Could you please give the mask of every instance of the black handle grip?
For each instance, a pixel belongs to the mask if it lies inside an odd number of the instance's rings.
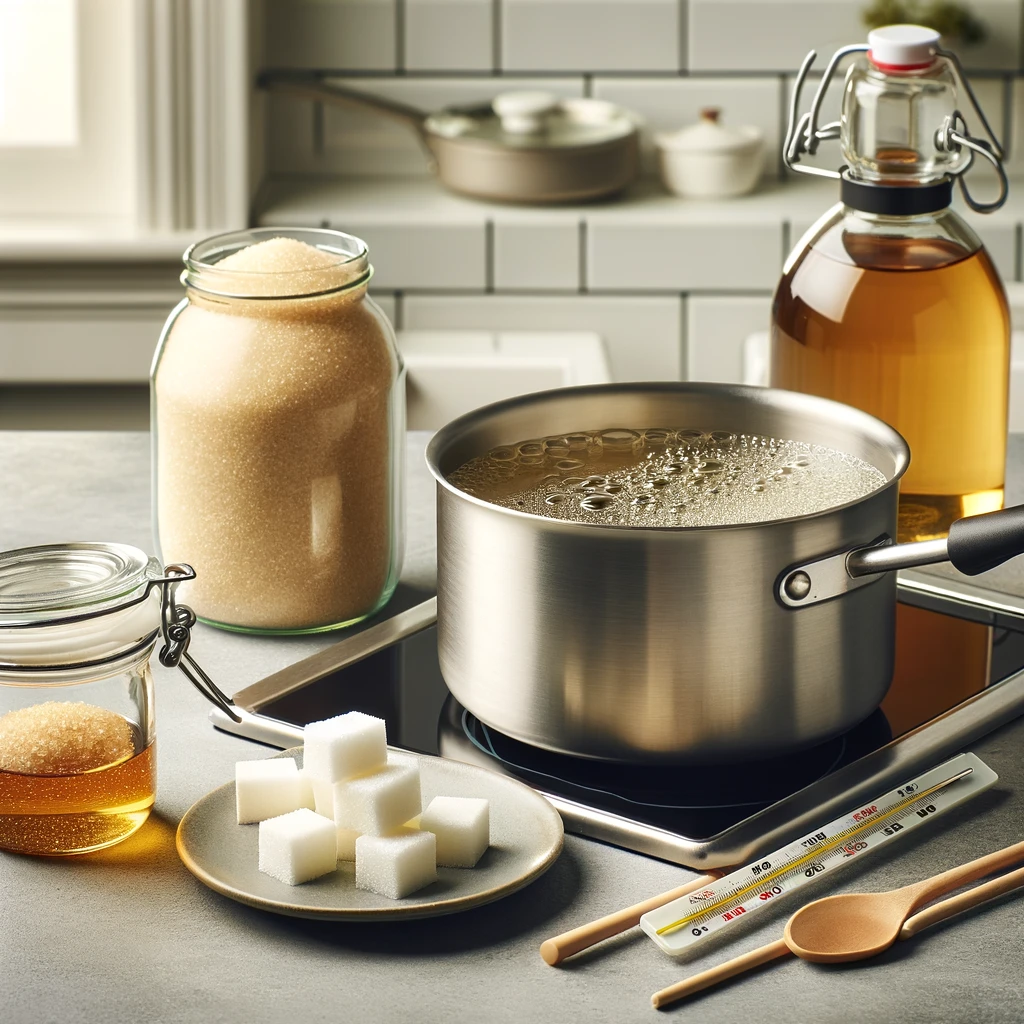
[[[1024,552],[1024,504],[995,512],[963,518],[953,523],[948,535],[947,548],[949,561],[961,572],[968,575],[976,575],[993,568],[1013,557]]]

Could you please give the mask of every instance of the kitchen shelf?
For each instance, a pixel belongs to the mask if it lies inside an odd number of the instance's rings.
[[[619,200],[545,208],[495,204],[453,195],[430,177],[332,178],[285,177],[272,179],[265,188],[258,223],[268,225],[331,226],[368,238],[378,269],[377,287],[392,290],[516,291],[501,279],[502,262],[494,263],[505,233],[516,233],[524,262],[541,257],[527,244],[532,230],[545,250],[558,239],[556,232],[576,232],[578,247],[561,246],[567,266],[554,268],[547,278],[558,282],[558,288],[528,287],[527,291],[565,290],[565,282],[579,281],[577,291],[621,293],[770,292],[778,278],[786,255],[806,228],[838,199],[835,182],[824,180],[765,181],[756,193],[728,200],[686,200],[666,194],[657,182],[644,179]],[[1002,210],[985,217],[966,212],[1007,282],[1020,280],[1019,227],[1024,221],[1024,178],[1011,183],[1010,199]],[[993,185],[978,173],[976,189],[985,197]],[[505,271],[514,280],[522,268]]]

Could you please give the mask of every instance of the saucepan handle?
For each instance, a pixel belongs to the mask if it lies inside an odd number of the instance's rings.
[[[973,576],[989,570],[1024,552],[1024,506],[1014,506],[1003,510],[963,518],[953,523],[947,538],[912,543],[862,548],[851,552],[847,558],[847,571],[854,577],[948,561],[962,573]]]
[[[296,71],[269,71],[259,74],[257,81],[258,88],[321,102],[367,110],[386,116],[410,126],[422,139],[426,138],[425,125],[427,115],[419,109],[403,103],[363,92],[343,85],[336,81],[326,79],[323,73]]]
[[[1024,551],[1024,506],[1014,506],[1003,510],[958,520],[951,527],[947,542],[947,551],[950,562],[961,572],[968,575],[975,575],[989,570]]]
[[[965,575],[978,575],[1024,552],[1024,504],[999,511],[964,518],[955,522],[945,538],[893,545],[888,537],[882,538],[874,544],[789,567],[778,578],[775,590],[777,599],[787,608],[803,607],[833,598],[871,582],[883,573],[948,561]]]

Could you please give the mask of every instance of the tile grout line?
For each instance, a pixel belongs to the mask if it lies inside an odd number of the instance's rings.
[[[406,71],[405,46],[406,26],[406,17],[405,0],[393,0],[395,7],[395,67],[397,75],[404,75]]]
[[[690,378],[689,334],[687,293],[679,293],[680,311],[680,379],[687,382]]]
[[[320,67],[313,70],[326,75],[348,78],[383,79],[399,76],[413,80],[430,81],[440,79],[486,79],[496,75],[520,78],[576,78],[585,73],[612,80],[635,80],[647,82],[674,82],[681,78],[712,84],[718,81],[762,81],[793,75],[793,71],[784,69],[734,70],[701,70],[696,72],[675,70],[613,69],[591,69],[585,72],[581,68],[569,69],[499,69],[495,71],[458,69],[408,69],[404,66],[399,70],[334,67]],[[1010,73],[1011,80],[1024,80],[1024,73]],[[989,80],[994,76],[986,75],[982,80]]]
[[[588,286],[587,279],[588,275],[587,258],[587,222],[585,217],[581,217],[579,223],[579,252],[578,254],[579,294],[588,294]]]
[[[484,294],[495,294],[495,222],[489,218],[485,222],[485,281]]]
[[[786,169],[783,153],[789,119],[789,106],[787,94],[787,75],[781,73],[778,78],[779,84],[779,113],[778,135],[780,142],[780,146],[776,153],[776,175],[779,180],[784,180]]]
[[[503,74],[502,47],[502,0],[492,0],[492,24],[491,28],[492,44],[492,75],[496,76]]]
[[[312,113],[312,146],[313,156],[319,159],[323,158],[324,153],[325,133],[324,127],[325,117],[323,104],[319,101],[314,101]]]
[[[687,0],[678,0],[678,10],[679,24],[678,39],[677,72],[679,76],[685,76],[688,71],[688,55],[687,51],[688,35],[688,5]]]
[[[1004,151],[1004,159],[1008,161],[1012,156],[1012,138],[1014,95],[1014,80],[1012,75],[1006,75],[1003,79],[1003,107],[1002,128],[1000,142]]]

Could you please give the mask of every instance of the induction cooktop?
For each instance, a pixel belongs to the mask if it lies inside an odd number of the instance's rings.
[[[560,812],[568,830],[694,868],[707,869],[740,864],[787,842],[948,758],[975,739],[1024,712],[1024,602],[960,582],[913,571],[901,575],[897,616],[897,659],[893,684],[881,707],[852,730],[811,749],[781,758],[713,765],[643,766],[594,761],[538,749],[490,728],[457,702],[445,685],[437,660],[435,598],[402,591],[383,618],[332,646],[233,695],[243,721],[234,723],[215,708],[210,715],[216,726],[281,748],[301,743],[301,727],[310,722],[356,709],[385,719],[391,745],[474,763],[519,779],[547,796]]]

